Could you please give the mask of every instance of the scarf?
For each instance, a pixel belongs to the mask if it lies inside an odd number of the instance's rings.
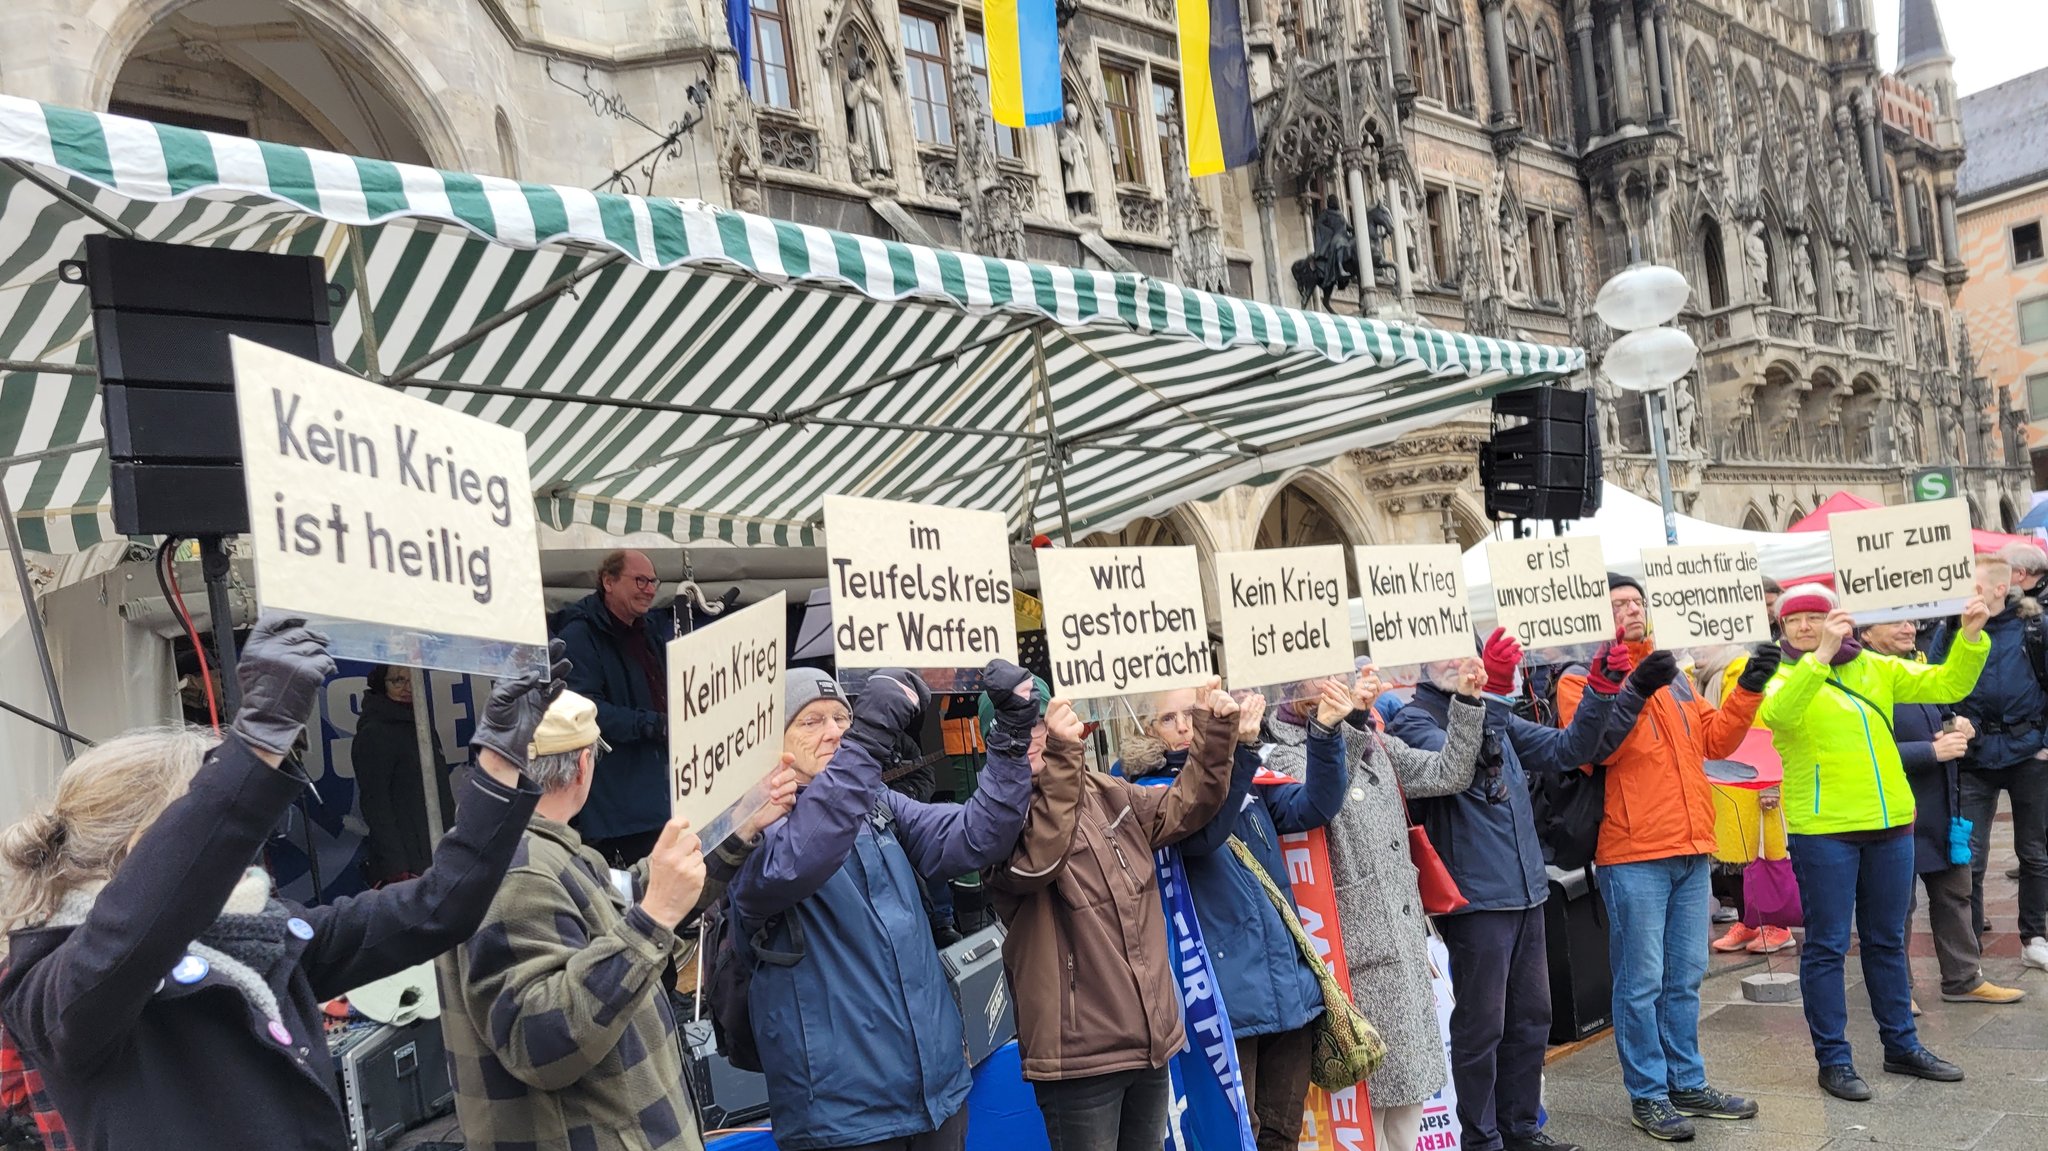
[[[1845,665],[1861,654],[1864,649],[1860,640],[1856,636],[1852,635],[1843,640],[1840,648],[1829,662],[1830,667],[1839,667]],[[1797,662],[1805,653],[1793,648],[1789,641],[1780,640],[1781,653],[1787,665]]]

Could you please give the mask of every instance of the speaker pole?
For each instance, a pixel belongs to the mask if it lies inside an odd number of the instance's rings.
[[[15,577],[22,597],[27,622],[38,658],[58,739],[67,763],[75,758],[76,751],[64,710],[50,655],[43,621],[26,567],[18,525],[4,487],[0,484],[0,525],[4,530]]]
[[[231,717],[239,711],[241,700],[236,670],[237,656],[234,638],[234,619],[228,583],[232,563],[226,551],[224,536],[200,536],[198,542],[216,652],[215,662],[220,674],[226,716]]]
[[[1661,389],[1645,393],[1646,412],[1655,458],[1663,522],[1667,545],[1674,546],[1678,544],[1673,491],[1665,429],[1664,394]]]

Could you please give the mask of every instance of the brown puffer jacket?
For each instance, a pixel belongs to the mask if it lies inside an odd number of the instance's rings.
[[[1020,840],[1009,861],[990,875],[995,905],[1008,930],[1003,953],[1014,997],[1023,1075],[1027,1080],[1063,1080],[1162,1066],[1184,1045],[1184,1027],[1153,858],[1154,849],[1178,842],[1206,826],[1233,793],[1241,803],[1251,778],[1233,779],[1234,718],[1199,712],[1188,763],[1171,787],[1143,786],[1085,768],[1081,744],[1050,737]]]

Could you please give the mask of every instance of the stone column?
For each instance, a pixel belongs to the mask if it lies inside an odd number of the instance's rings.
[[[1879,204],[1890,203],[1892,199],[1889,184],[1882,161],[1882,152],[1876,105],[1866,94],[1858,102],[1864,161],[1872,199]]]
[[[1904,183],[1904,197],[1900,208],[1905,224],[1906,250],[1909,255],[1919,253],[1923,255],[1927,253],[1927,237],[1922,233],[1920,208],[1921,186],[1917,180],[1907,179]]]
[[[1633,100],[1630,96],[1625,39],[1621,17],[1618,12],[1609,17],[1607,24],[1610,56],[1610,82],[1609,89],[1613,114],[1611,127],[1616,128],[1637,123]]]
[[[1580,0],[1574,28],[1579,50],[1574,67],[1576,87],[1588,136],[1600,136],[1610,130],[1601,113],[1594,74],[1595,69],[1594,24],[1589,0]]]
[[[1419,89],[1421,78],[1409,74],[1409,49],[1403,0],[1382,0],[1382,18],[1386,29],[1393,88],[1397,99],[1405,105],[1414,98]]]
[[[1380,173],[1382,187],[1388,189],[1388,207],[1393,225],[1393,249],[1398,297],[1403,307],[1412,312],[1413,288],[1407,239],[1407,210],[1401,194],[1407,183],[1403,177],[1403,158],[1398,152],[1399,146],[1391,144],[1382,150]]]
[[[1268,299],[1277,304],[1283,302],[1280,272],[1280,260],[1277,248],[1276,191],[1270,180],[1262,172],[1254,182],[1253,195],[1256,204],[1267,279]]]
[[[1962,262],[1956,214],[1956,192],[1951,188],[1938,193],[1939,224],[1943,248],[1943,266],[1959,266]]]
[[[1490,100],[1493,107],[1487,123],[1497,126],[1511,125],[1517,122],[1518,114],[1512,103],[1509,67],[1504,31],[1504,0],[1483,0],[1483,28]]]
[[[1369,214],[1370,204],[1364,177],[1365,158],[1362,149],[1347,146],[1342,157],[1344,181],[1350,205],[1350,214],[1354,235],[1354,257],[1357,263],[1361,312],[1369,312],[1372,297],[1377,285],[1375,262],[1375,249],[1371,239]]]
[[[1660,1],[1655,8],[1655,39],[1659,76],[1662,85],[1664,106],[1667,122],[1675,122],[1681,119],[1678,95],[1675,83],[1669,26],[1671,19],[1669,5]]]
[[[1665,122],[1666,112],[1657,55],[1657,40],[1654,15],[1649,8],[1638,8],[1637,17],[1639,58],[1642,64],[1643,82],[1642,89],[1644,94],[1647,119],[1650,124],[1657,125]]]

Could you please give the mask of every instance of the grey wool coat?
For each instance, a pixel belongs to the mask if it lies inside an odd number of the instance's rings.
[[[1408,820],[1394,774],[1410,798],[1455,795],[1470,786],[1483,732],[1485,708],[1453,698],[1447,742],[1441,752],[1421,752],[1381,733],[1344,727],[1349,778],[1345,802],[1327,832],[1338,915],[1354,1004],[1375,1027],[1387,1046],[1387,1059],[1367,1083],[1375,1109],[1422,1103],[1446,1083],[1446,1061],[1436,1017],[1426,939],[1427,928],[1408,844]],[[1306,773],[1306,729],[1276,715],[1268,725],[1275,743],[1267,757],[1268,768],[1300,780]]]

